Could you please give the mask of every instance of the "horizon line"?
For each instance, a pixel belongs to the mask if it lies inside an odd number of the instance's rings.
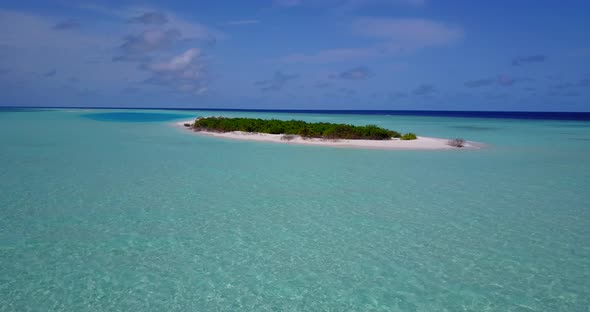
[[[0,108],[29,108],[34,109],[38,108],[55,109],[125,109],[154,110],[199,110],[222,111],[245,111],[294,112],[471,112],[494,113],[538,113],[577,114],[590,114],[590,111],[537,111],[515,110],[450,110],[446,109],[440,110],[416,109],[415,110],[407,109],[305,109],[283,108],[230,108],[184,107],[132,107],[110,106],[8,106],[0,105]]]

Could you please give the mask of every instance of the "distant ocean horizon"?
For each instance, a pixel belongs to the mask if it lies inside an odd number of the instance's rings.
[[[182,111],[193,111],[248,112],[277,113],[329,114],[362,115],[381,115],[404,116],[448,117],[481,118],[514,119],[541,120],[567,120],[590,121],[590,112],[572,112],[550,111],[483,111],[461,110],[344,110],[322,109],[269,109],[243,108],[186,108],[170,107],[166,108],[162,107],[76,107],[50,106],[0,106],[0,110],[59,109],[79,109],[130,110],[159,110]]]

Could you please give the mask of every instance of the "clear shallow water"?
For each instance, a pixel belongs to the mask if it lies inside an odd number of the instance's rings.
[[[222,115],[373,124],[427,136],[466,138],[491,145],[480,151],[384,151],[345,149],[235,141],[192,135],[169,125],[174,121],[220,112],[153,111],[154,115],[137,115],[138,111],[59,110],[51,111],[0,111],[0,311],[348,311],[588,311],[590,304],[590,122],[578,121],[545,121],[397,116],[290,114],[224,111]]]

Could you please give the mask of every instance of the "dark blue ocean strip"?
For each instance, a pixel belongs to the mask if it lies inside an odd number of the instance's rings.
[[[231,109],[209,108],[147,108],[125,107],[0,107],[0,111],[20,111],[44,109],[122,109],[145,110],[165,110],[188,111],[202,111],[253,112],[276,113],[292,113],[315,114],[343,114],[366,115],[418,116],[441,117],[483,118],[517,119],[550,120],[567,120],[590,121],[590,112],[536,112],[514,111],[444,111],[422,110],[312,110],[290,109]]]

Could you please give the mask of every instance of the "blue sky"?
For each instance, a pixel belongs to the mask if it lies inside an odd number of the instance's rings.
[[[310,109],[510,110],[541,111],[590,111],[590,1],[546,1],[374,0],[158,1],[60,1],[2,0],[0,4],[0,106],[200,107],[225,108]]]

